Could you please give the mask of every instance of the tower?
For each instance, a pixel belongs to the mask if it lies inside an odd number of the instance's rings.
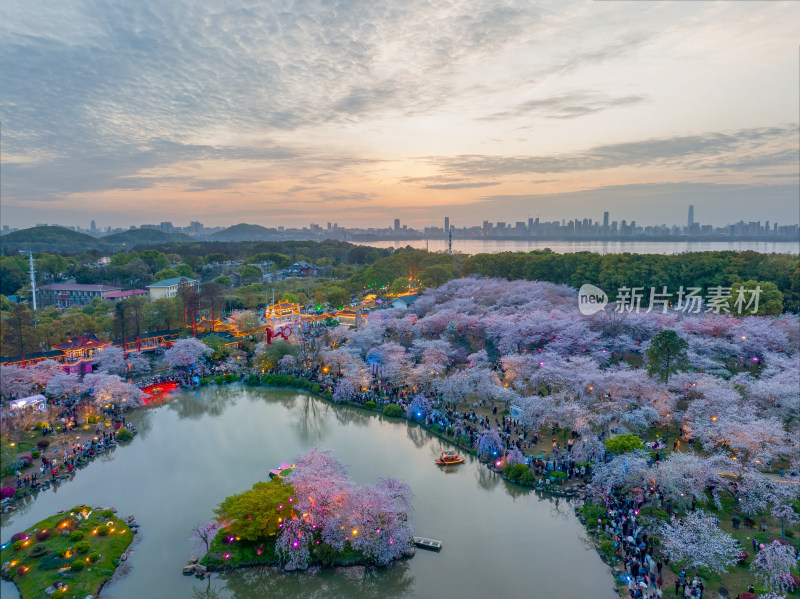
[[[450,228],[449,217],[445,216],[447,217],[444,217],[444,232],[445,236],[447,235]]]
[[[688,228],[691,229],[694,223],[694,207],[693,205],[689,205],[688,214]]]

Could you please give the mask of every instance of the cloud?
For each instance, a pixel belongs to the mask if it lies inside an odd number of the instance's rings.
[[[596,113],[612,108],[639,104],[646,101],[646,96],[633,95],[618,97],[608,97],[603,94],[583,92],[573,92],[573,93],[547,98],[526,101],[506,110],[481,118],[481,120],[498,120],[534,114],[553,119],[572,119]]]
[[[772,143],[793,144],[797,126],[744,129],[730,133],[712,132],[701,135],[696,135],[644,140],[596,146],[584,151],[546,156],[511,156],[465,155],[453,157],[432,157],[428,159],[446,175],[454,175],[482,177],[503,177],[508,175],[562,173],[654,165],[699,168],[698,160],[713,158],[714,162],[706,163],[716,168],[736,169],[743,163],[742,156],[754,151],[762,151],[765,146]],[[750,158],[753,165],[757,162],[762,166],[777,166],[791,162],[792,150],[775,153],[767,152],[765,160]]]
[[[464,182],[462,183],[432,184],[424,186],[425,189],[450,190],[455,189],[459,189],[480,188],[493,186],[501,184],[498,182]]]

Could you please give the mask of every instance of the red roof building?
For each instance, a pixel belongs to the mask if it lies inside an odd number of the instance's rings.
[[[122,288],[103,285],[66,283],[54,283],[38,287],[37,292],[42,306],[47,306],[54,305],[61,308],[67,308],[73,306],[81,306],[90,304],[95,297],[104,298],[108,293],[121,291]]]
[[[64,351],[66,360],[70,360],[87,357],[92,357],[96,351],[111,345],[112,341],[104,341],[98,340],[94,334],[89,334],[70,338],[68,342],[53,347],[56,349]]]

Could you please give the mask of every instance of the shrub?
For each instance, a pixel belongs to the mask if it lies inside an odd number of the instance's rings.
[[[78,560],[74,560],[70,565],[71,570],[75,572],[79,572],[81,571],[85,568],[86,564],[84,561]]]
[[[111,510],[103,510],[102,512],[101,510],[101,515],[104,519],[108,519],[113,518],[114,514],[115,513]]]
[[[17,576],[22,576],[27,572],[27,568],[24,566],[19,566],[16,571]]]
[[[74,550],[78,553],[85,554],[83,553],[88,553],[91,547],[89,541],[78,541],[74,546]],[[102,534],[101,532],[98,526],[98,534]],[[106,525],[106,535],[108,532],[108,528]]]
[[[116,436],[116,440],[119,442],[127,442],[131,441],[134,437],[133,433],[126,428],[124,428],[117,431]]]
[[[369,408],[371,409],[376,407],[376,403],[373,401],[366,401],[364,405],[365,408]]]
[[[110,530],[108,526],[106,525],[101,525],[97,527],[97,534],[101,536],[106,536],[109,534]],[[86,550],[87,552],[88,550],[88,546]]]
[[[529,467],[520,477],[518,482],[523,485],[530,486],[534,484],[535,478]]]
[[[51,553],[41,559],[39,564],[39,568],[45,570],[61,568],[62,567],[70,564],[70,560],[61,557],[56,553]]]
[[[549,475],[550,477],[554,479],[555,483],[559,484],[565,480],[566,480],[566,473],[559,471],[552,471]]]
[[[90,554],[89,554],[88,558],[91,564],[92,563],[96,563],[100,558],[100,553],[94,552]]]
[[[20,533],[16,533],[11,537],[10,541],[13,543],[17,541],[23,540],[23,541],[28,539],[29,537],[26,533],[22,532],[18,532]]]
[[[31,454],[32,458],[34,459],[38,459],[41,455],[40,451],[36,450],[33,450]]]
[[[41,439],[43,440],[38,441],[37,446],[43,449],[49,446],[49,441],[45,439]]]
[[[606,450],[615,454],[621,454],[630,452],[639,449],[643,449],[644,446],[641,438],[634,434],[626,433],[628,434],[620,434],[605,440],[604,443]]]
[[[90,424],[94,424],[98,422],[99,422],[99,416],[95,415],[92,415],[87,418],[87,422]]]
[[[48,554],[51,550],[44,544],[38,544],[34,546],[29,555],[32,558],[40,558]]]
[[[616,549],[613,542],[609,539],[602,541],[599,548],[601,552],[605,554],[606,556],[611,557],[616,554]]]
[[[326,543],[322,543],[317,547],[315,551],[317,558],[321,561],[324,566],[332,566],[334,563],[338,554],[338,553],[333,547]]]
[[[260,380],[258,376],[254,374],[250,374],[247,378],[246,381],[246,385],[251,386],[257,386],[260,382]]]
[[[403,413],[403,409],[397,404],[387,404],[383,409],[383,414],[390,417],[401,417]]]
[[[18,540],[13,543],[13,549],[17,551],[21,550],[26,542],[25,540]]]
[[[19,459],[21,462],[22,467],[25,468],[29,467],[32,463],[33,459],[31,456],[21,456]]]
[[[50,538],[51,538],[51,534],[50,530],[46,529],[41,530],[37,531],[35,537],[37,541],[44,541]]]
[[[520,479],[525,472],[529,472],[528,466],[524,464],[516,464],[514,465],[507,465],[503,468],[503,472],[506,477],[510,480],[514,482],[519,482]]]
[[[14,497],[16,490],[12,487],[4,487],[0,488],[0,499],[5,499]]]

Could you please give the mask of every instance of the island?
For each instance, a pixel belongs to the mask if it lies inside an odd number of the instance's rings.
[[[67,512],[55,514],[41,521],[24,531],[14,534],[9,542],[0,547],[0,575],[16,585],[22,599],[39,598],[46,596],[54,598],[96,596],[105,583],[109,581],[120,563],[128,558],[126,552],[133,539],[137,525],[131,516],[127,522],[116,516],[113,509],[98,509],[79,504]]]
[[[395,560],[414,556],[413,530],[406,515],[411,508],[411,492],[409,486],[392,478],[382,479],[375,484],[356,486],[347,474],[347,469],[330,451],[314,448],[299,458],[294,467],[283,469],[269,481],[257,481],[251,489],[226,498],[215,510],[215,520],[194,529],[193,539],[198,549],[207,551],[199,562],[193,557],[184,573],[201,575],[209,571],[220,571],[253,566],[280,566],[287,570],[304,570],[313,565],[328,566],[347,566],[386,565]]]

